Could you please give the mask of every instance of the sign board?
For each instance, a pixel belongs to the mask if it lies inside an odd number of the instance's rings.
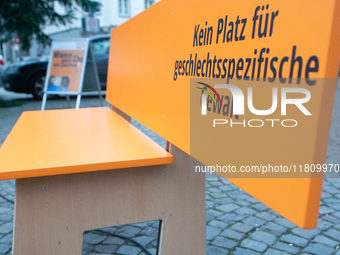
[[[76,40],[57,40],[52,42],[50,60],[49,60],[47,76],[45,80],[44,94],[42,106],[42,110],[44,110],[48,94],[66,95],[68,99],[69,95],[78,95],[76,108],[79,108],[81,97],[84,93],[84,91],[97,91],[101,100],[101,90],[95,62],[89,42],[87,39],[78,39]]]
[[[93,17],[86,17],[85,20],[85,28],[86,32],[91,33],[96,33],[100,32],[99,20]]]
[[[316,227],[322,184],[322,172],[331,170],[331,166],[324,166],[325,161],[332,108],[338,70],[340,42],[340,2],[335,0],[319,1],[253,1],[249,0],[237,1],[197,1],[163,0],[113,30],[111,44],[107,96],[107,100],[113,105],[145,125],[164,138],[192,156],[193,160],[192,170],[211,166],[221,170],[220,174],[289,220],[304,228]],[[150,20],[157,22],[150,26]]]

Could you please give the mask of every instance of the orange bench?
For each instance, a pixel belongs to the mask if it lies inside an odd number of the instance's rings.
[[[252,1],[240,4],[234,1],[199,2],[192,0],[183,1],[163,0],[112,31],[106,100],[111,104],[111,108],[96,108],[41,111],[23,113],[2,147],[0,154],[0,179],[17,179],[16,188],[13,254],[81,254],[82,231],[117,225],[155,220],[162,220],[161,243],[160,250],[162,254],[205,254],[205,178],[191,178],[189,169],[193,150],[190,146],[190,75],[186,75],[183,66],[178,65],[181,75],[174,81],[175,60],[187,60],[196,54],[206,57],[208,51],[223,55],[228,48],[229,57],[235,57],[246,48],[261,47],[270,39],[268,46],[279,45],[276,53],[283,59],[287,46],[283,42],[298,45],[319,54],[320,60],[320,77],[325,78],[336,77],[340,37],[336,29],[340,26],[339,2],[331,0],[312,3],[272,1],[269,7],[279,11],[275,25],[277,33],[272,37],[250,40],[252,18],[256,7]],[[322,182],[322,178],[238,178],[231,181],[288,219],[302,227],[313,228],[316,224]],[[315,146],[307,153],[314,162],[322,162],[325,158],[329,123],[335,84],[322,83],[314,94],[317,99],[313,106],[318,118],[309,131],[311,142]],[[197,27],[214,26],[221,33],[221,27],[227,14],[232,18],[248,18],[248,26],[245,30],[247,41],[235,43],[195,45],[195,32]],[[168,141],[168,151],[162,148],[130,124],[130,116],[145,125]],[[304,36],[312,31],[318,35],[309,41]],[[244,160],[244,156],[234,155],[238,164]],[[234,133],[245,143],[250,141],[242,139],[242,133]],[[230,155],[235,152],[231,147],[226,149]],[[295,16],[301,24],[297,30]],[[289,72],[287,67],[283,73],[286,78]],[[321,17],[315,20],[315,14],[320,12]],[[203,40],[198,33],[197,39],[199,43]],[[206,158],[195,158],[204,162]]]
[[[1,148],[0,161],[0,179],[16,179],[14,234],[13,254],[81,254],[83,231],[117,225],[155,220],[162,220],[162,250],[167,255],[177,250],[177,255],[184,251],[187,255],[194,251],[196,255],[205,250],[205,190],[204,179],[191,179],[185,169],[189,168],[189,156],[174,146],[170,146],[171,154],[161,147],[132,125],[128,120],[109,108],[91,108],[24,112]]]

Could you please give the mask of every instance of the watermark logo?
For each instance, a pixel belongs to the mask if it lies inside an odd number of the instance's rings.
[[[232,111],[235,116],[245,115],[245,106],[247,106],[250,113],[259,116],[267,116],[276,112],[280,101],[280,109],[281,107],[280,116],[287,116],[287,105],[293,105],[298,108],[303,115],[308,116],[312,115],[310,111],[303,105],[310,101],[311,97],[311,93],[308,89],[296,87],[271,87],[271,104],[270,108],[264,109],[255,109],[253,101],[253,87],[247,87],[246,94],[237,86],[229,84],[215,84],[214,87],[202,82],[196,82],[205,87],[196,87],[202,91],[201,96],[201,115],[207,115],[208,103],[208,95],[213,100],[215,108],[221,107],[224,96],[217,93],[216,89],[226,89],[231,93],[232,103]],[[233,124],[241,124],[245,127],[247,122],[249,127],[260,127],[264,126],[265,122],[270,122],[272,127],[274,127],[274,121],[280,121],[283,127],[293,127],[297,126],[297,121],[293,119],[287,119],[283,120],[277,119],[252,119],[247,121],[243,119],[243,122]],[[214,119],[213,125],[214,127],[219,124],[225,124],[230,123],[232,128],[232,120],[222,119]],[[290,94],[295,94],[294,98],[289,97]],[[295,123],[292,125],[287,125],[288,122]],[[256,125],[251,123],[259,123]],[[260,98],[256,100],[262,100]]]
[[[207,89],[199,87],[196,87],[201,90],[202,90],[201,99],[201,113],[202,115],[206,115],[207,113],[207,94],[211,97],[214,102],[214,103],[217,108],[217,103],[215,98]],[[205,83],[200,82],[196,82],[208,88],[215,94],[218,99],[220,103],[221,106],[222,104],[222,103],[221,99],[219,95],[214,88],[209,85]],[[208,93],[206,94],[202,93],[204,92]]]

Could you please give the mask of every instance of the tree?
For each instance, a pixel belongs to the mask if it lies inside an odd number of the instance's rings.
[[[68,24],[75,20],[75,13],[79,8],[86,9],[96,8],[99,3],[92,0],[13,0],[0,0],[0,41],[2,42],[10,40],[16,35],[20,38],[20,42],[23,49],[29,49],[31,40],[35,38],[44,45],[52,43],[50,37],[42,31],[45,25],[56,25],[56,26]],[[54,2],[59,2],[60,5],[64,7],[65,11],[64,14],[56,13]]]

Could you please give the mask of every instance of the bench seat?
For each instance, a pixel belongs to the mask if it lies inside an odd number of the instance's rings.
[[[135,167],[168,164],[172,164],[173,156],[118,114],[108,107],[71,109],[26,112],[22,114],[1,148],[0,159],[0,180],[25,178],[56,175]]]

